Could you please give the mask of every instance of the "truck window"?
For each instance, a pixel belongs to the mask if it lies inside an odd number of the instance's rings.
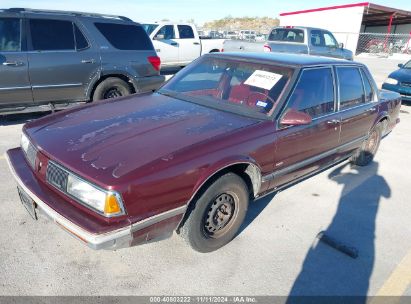
[[[16,18],[0,18],[0,51],[21,51],[21,38],[20,40],[21,24],[20,19]]]
[[[271,32],[268,39],[270,41],[275,41],[294,42],[303,43],[304,41],[304,32],[303,30],[290,28],[291,29],[285,28],[276,28],[271,31]]]
[[[194,38],[194,33],[192,27],[187,25],[178,25],[177,28],[178,26],[179,35],[180,39],[190,39]]]
[[[147,32],[148,36],[149,35],[158,27],[158,24],[142,24],[143,29]]]
[[[323,32],[323,34],[325,46],[330,47],[338,47],[338,44],[334,37],[331,33],[327,32]]]
[[[339,82],[340,102],[340,111],[351,107],[357,106],[365,102],[365,98],[363,88],[362,80],[359,69],[355,67],[337,67],[337,74]]]
[[[128,24],[106,23],[95,23],[95,25],[112,46],[120,50],[152,50],[152,45],[150,40],[147,34],[142,27],[138,25]]]
[[[310,39],[311,45],[319,47],[321,47],[325,46],[324,39],[324,38],[321,31],[319,30],[312,30],[310,35]]]
[[[58,20],[42,19],[30,19],[29,24],[31,36],[31,42],[32,50],[40,51],[61,50],[74,50],[75,48],[74,34],[73,29],[73,25],[71,21]]]
[[[175,39],[174,25],[166,25],[161,28],[160,29],[155,36],[156,37],[160,36],[158,35],[163,35],[164,38],[162,38],[167,40],[171,39]]]
[[[319,117],[335,111],[333,76],[330,68],[316,68],[314,69],[308,69],[303,71],[297,84],[288,102],[287,109],[293,109],[299,111],[304,112],[314,118]]]

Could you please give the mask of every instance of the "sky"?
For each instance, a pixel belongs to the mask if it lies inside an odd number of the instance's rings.
[[[307,1],[299,0],[285,1],[263,0],[204,0],[200,1],[192,0],[102,0],[67,0],[63,1],[53,0],[0,0],[0,8],[18,7],[48,9],[68,10],[111,14],[124,15],[138,22],[150,22],[159,21],[165,19],[178,22],[193,19],[198,25],[202,25],[204,22],[219,19],[227,16],[238,17],[242,17],[247,16],[252,17],[259,16],[278,17],[281,12],[285,12],[329,6],[353,3],[364,2],[364,0],[341,1],[327,0]],[[398,0],[384,1],[374,0],[373,3],[411,11],[411,0]]]

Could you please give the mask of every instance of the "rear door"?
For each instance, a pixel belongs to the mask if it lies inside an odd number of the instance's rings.
[[[27,53],[25,50],[25,42],[23,32],[23,21],[21,18],[9,17],[1,17],[0,20],[0,107],[18,103],[33,103],[32,95],[28,72]]]
[[[337,106],[333,72],[332,67],[323,67],[319,68],[311,68],[303,70],[295,87],[288,100],[288,102],[283,111],[283,116],[287,111],[296,110],[309,114],[312,118],[312,123],[308,125],[294,126],[283,126],[279,123],[277,132],[278,136],[275,155],[274,172],[270,177],[272,181],[270,185],[271,188],[277,187],[297,178],[321,168],[333,161],[335,154],[335,150],[339,143],[340,122],[339,115],[336,111]]]
[[[153,33],[153,44],[158,56],[161,58],[161,62],[163,66],[170,65],[179,65],[179,45],[178,40],[176,36],[174,25],[164,25],[158,29],[158,31]]]
[[[98,51],[95,46],[93,47],[81,28],[70,20],[61,20],[32,18],[28,20],[29,40],[29,46],[30,52],[28,53],[29,69],[29,73],[31,81],[34,101],[38,102],[72,100],[87,100],[87,90],[91,80],[97,75],[100,67],[100,60]]]
[[[179,36],[178,40],[179,46],[179,59],[180,63],[188,64],[200,56],[201,52],[201,47],[200,40],[195,34],[192,26],[188,25],[177,25],[178,32]]]
[[[341,131],[341,144],[345,147],[343,152],[349,152],[358,147],[363,141],[365,136],[367,136],[377,117],[378,113],[377,103],[378,99],[375,89],[372,84],[367,73],[362,68],[354,66],[340,66],[336,68],[336,73],[339,85],[339,111],[342,120]]]

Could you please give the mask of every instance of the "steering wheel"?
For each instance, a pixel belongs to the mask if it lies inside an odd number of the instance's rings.
[[[251,96],[258,95],[263,97],[261,101],[266,102],[268,100],[272,103],[271,107],[267,108],[263,108],[267,111],[266,112],[270,111],[273,106],[276,102],[275,100],[266,93],[259,92],[255,91],[256,92],[251,92],[247,97],[247,104],[250,106],[256,106],[256,104],[251,105],[249,102]]]

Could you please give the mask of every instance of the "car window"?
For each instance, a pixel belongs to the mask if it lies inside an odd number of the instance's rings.
[[[0,51],[21,51],[21,41],[20,37],[21,29],[21,23],[20,19],[16,18],[0,18]]]
[[[74,24],[75,38],[76,44],[76,48],[77,50],[81,50],[85,49],[89,47],[89,44],[87,40],[84,35],[78,27],[78,26]]]
[[[337,41],[335,39],[331,33],[327,32],[323,32],[323,34],[325,46],[330,47],[337,47],[338,45]]]
[[[136,24],[129,24],[107,23],[98,23],[98,22],[94,24],[102,34],[113,47],[120,50],[152,50],[153,48],[152,44],[147,34],[141,26]]]
[[[212,106],[219,105],[223,106],[228,104],[235,105],[239,108],[269,115],[270,111],[274,108],[277,102],[288,82],[293,72],[291,68],[272,65],[238,61],[230,59],[220,59],[203,57],[199,63],[179,73],[164,86],[162,90],[177,92],[185,96],[189,96],[190,100]]]
[[[365,102],[369,102],[374,101],[375,93],[373,87],[370,82],[369,78],[365,72],[361,68],[361,73],[363,80],[364,84],[365,98]]]
[[[355,67],[337,67],[337,73],[339,82],[340,102],[340,108],[341,110],[349,108],[355,106],[359,105],[365,102],[362,80],[359,69]]]
[[[303,30],[290,28],[291,29],[285,28],[276,28],[271,31],[271,32],[268,39],[270,41],[285,41],[303,43],[304,41],[304,32]]]
[[[163,35],[166,40],[172,39],[176,39],[175,38],[174,26],[172,25],[166,25],[161,28],[160,29],[155,36],[156,38],[159,35]]]
[[[194,38],[194,33],[192,27],[187,25],[178,25],[177,28],[178,26],[179,35],[180,39],[189,39]]]
[[[287,105],[287,110],[292,109],[303,112],[310,115],[313,118],[325,115],[335,111],[334,92],[333,77],[331,68],[317,68],[313,69],[303,70],[298,82],[291,96]]]
[[[38,51],[63,50],[74,50],[75,48],[73,26],[72,22],[68,21],[61,20],[39,19],[30,19],[29,24],[30,24],[31,42],[32,49]]]
[[[312,45],[315,46],[320,47],[325,46],[324,39],[324,38],[321,31],[319,30],[311,30],[310,40]]]

